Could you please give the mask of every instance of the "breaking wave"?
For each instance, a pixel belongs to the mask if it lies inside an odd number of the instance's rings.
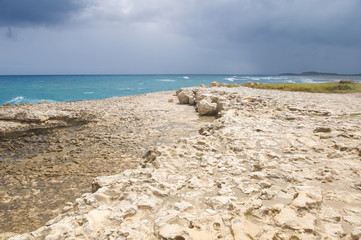
[[[33,103],[48,102],[56,102],[55,100],[47,99],[30,99],[22,96],[18,96],[16,97],[15,97],[5,103],[5,104],[9,104],[13,105],[14,104],[29,103]]]
[[[176,82],[176,80],[170,79],[161,79],[156,81],[165,82]]]
[[[117,90],[123,91],[132,90],[134,89],[130,88],[118,88]]]
[[[18,96],[14,98],[7,102],[5,103],[8,104],[12,104],[21,103],[24,99],[24,97],[22,96]]]

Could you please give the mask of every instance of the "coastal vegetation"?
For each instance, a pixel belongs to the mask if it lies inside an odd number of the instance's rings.
[[[308,92],[317,93],[352,93],[361,92],[361,83],[354,83],[351,81],[346,80],[342,80],[339,82],[317,83],[276,83],[278,84],[272,83],[266,83],[268,84],[249,82],[243,84],[243,86],[252,88],[261,89],[279,90],[286,91]]]
[[[297,73],[284,73],[278,74],[281,76],[361,76],[361,74],[348,74],[330,73],[320,72],[310,71],[306,71],[308,72],[303,72],[299,74]]]

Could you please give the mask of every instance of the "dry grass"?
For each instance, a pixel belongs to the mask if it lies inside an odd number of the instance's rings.
[[[346,83],[348,84],[336,82],[324,83],[290,83],[268,84],[256,83],[250,82],[246,82],[243,86],[252,88],[263,89],[267,89],[287,91],[307,92],[318,93],[361,93],[361,83]]]

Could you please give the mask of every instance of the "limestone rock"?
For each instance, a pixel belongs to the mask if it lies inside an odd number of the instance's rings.
[[[330,238],[340,239],[346,235],[346,234],[343,229],[341,225],[341,224],[340,224],[329,223],[325,224],[325,231]]]
[[[261,228],[257,225],[245,219],[241,219],[237,218],[232,221],[231,230],[232,228],[232,234],[235,240],[253,239],[257,239],[257,238],[262,232]]]
[[[220,84],[218,82],[214,81],[215,82],[211,82],[210,86],[212,87],[216,87]]]
[[[280,226],[281,227],[285,227],[297,230],[298,229],[300,229],[300,223],[298,219],[297,213],[292,209],[288,207],[281,209],[280,213],[274,218],[276,225]]]
[[[212,103],[210,99],[202,99],[198,104],[198,110],[199,114],[204,115],[216,115],[217,103]]]
[[[357,240],[361,239],[361,227],[357,227],[353,229],[351,233],[351,239],[353,240]]]
[[[321,217],[324,220],[328,222],[336,223],[340,221],[341,219],[341,215],[337,211],[332,208],[326,208],[322,210]]]
[[[116,175],[96,178],[93,182],[93,193],[85,193],[72,204],[68,204],[61,214],[36,231],[12,238],[17,239],[174,239],[318,239],[359,239],[361,196],[357,187],[360,179],[359,142],[361,134],[358,115],[351,117],[351,113],[361,113],[359,94],[336,95],[280,92],[244,88],[230,89],[218,85],[211,88],[185,88],[177,91],[178,98],[186,104],[196,104],[197,114],[192,106],[167,104],[168,94],[160,100],[156,98],[158,108],[149,108],[148,101],[140,102],[146,106],[132,116],[132,110],[124,111],[119,118],[114,119],[125,105],[112,104],[115,110],[106,109],[96,116],[102,121],[88,123],[92,130],[100,128],[108,133],[105,136],[98,131],[88,135],[96,144],[84,147],[90,142],[79,138],[82,134],[72,131],[76,138],[62,148],[78,147],[68,155],[70,163],[76,156],[76,152],[89,151],[90,168],[84,162],[81,169],[102,168],[109,162],[114,166],[129,161],[127,153],[108,154],[116,149],[121,149],[129,141],[130,146],[140,145],[134,165]],[[189,132],[175,143],[167,142],[168,132],[183,131],[194,122],[208,121],[197,131]],[[193,117],[187,122],[178,122],[179,115],[173,115],[172,108],[192,109]],[[320,125],[335,129],[332,133],[314,132]],[[30,181],[17,171],[17,184]],[[50,159],[39,172],[49,172],[48,163],[61,160]],[[13,165],[2,179],[6,181],[17,166]],[[0,144],[0,155],[4,156],[13,150],[4,149]],[[210,112],[219,118],[199,117]],[[117,141],[120,135],[127,135],[127,140]],[[133,139],[140,135],[144,144]],[[67,165],[70,173],[78,174],[71,167]],[[3,191],[5,200],[11,195]],[[122,123],[119,128],[113,128],[118,122]],[[34,156],[28,164],[39,159]],[[129,124],[134,124],[137,128],[128,128]],[[35,119],[32,115],[20,116]],[[158,125],[154,118],[163,122]],[[284,117],[293,117],[286,122]],[[6,115],[15,116],[17,112]],[[165,118],[168,113],[173,116]],[[99,150],[102,154],[96,155]]]
[[[292,201],[291,205],[298,208],[313,208],[319,206],[319,205],[322,201],[322,193],[320,189],[314,187],[306,186],[302,186],[297,188],[297,197]]]
[[[184,104],[188,104],[189,102],[189,95],[184,91],[182,91],[178,94],[177,95],[179,102],[179,103]]]
[[[282,209],[278,215],[276,215],[274,219],[277,226],[294,229],[295,230],[299,230],[303,229],[307,231],[314,231],[315,227],[316,217],[311,214],[307,213],[306,215],[302,217],[298,217],[297,212],[290,208],[290,207],[286,207]]]

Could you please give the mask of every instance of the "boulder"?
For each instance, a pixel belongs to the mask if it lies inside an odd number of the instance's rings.
[[[190,96],[189,99],[189,103],[190,105],[194,105],[196,103],[195,98],[194,96]]]
[[[215,82],[211,82],[210,87],[216,87],[220,84],[218,82],[214,81]]]
[[[204,115],[216,115],[217,113],[216,108],[217,110],[217,103],[212,103],[211,100],[212,99],[206,98],[202,100],[198,103],[198,110],[199,114]]]
[[[181,91],[181,92],[177,94],[178,99],[180,104],[188,104],[189,102],[189,96],[183,91]]]

